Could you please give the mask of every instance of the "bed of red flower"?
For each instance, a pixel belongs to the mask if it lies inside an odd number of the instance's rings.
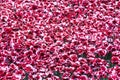
[[[0,0],[0,80],[120,80],[120,0]]]

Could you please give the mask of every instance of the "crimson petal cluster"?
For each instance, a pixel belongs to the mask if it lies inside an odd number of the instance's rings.
[[[120,0],[0,0],[0,80],[120,80]]]

